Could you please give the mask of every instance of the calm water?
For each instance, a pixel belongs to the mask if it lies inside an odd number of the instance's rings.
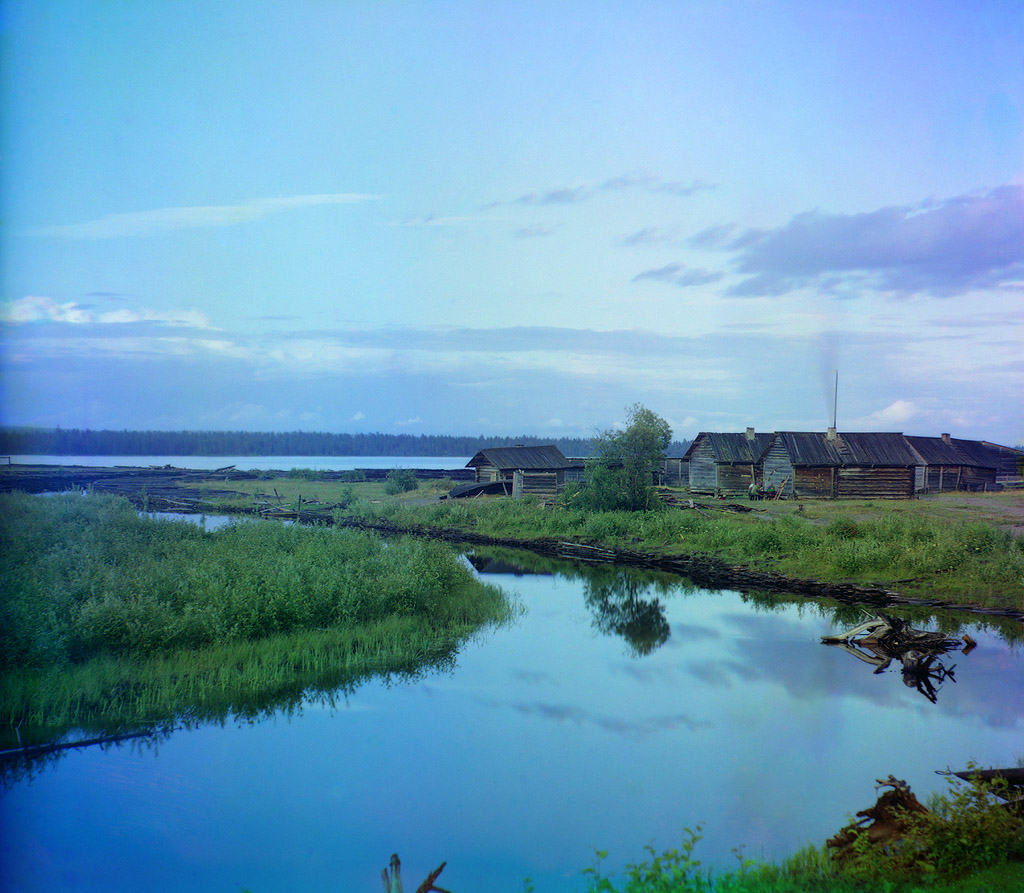
[[[360,468],[414,468],[446,470],[464,468],[471,457],[374,457],[352,456],[345,457],[271,456],[219,457],[197,456],[79,456],[21,455],[11,457],[13,464],[30,464],[102,467],[126,466],[143,467],[170,465],[179,468],[210,470],[233,466],[241,470],[288,470],[296,468],[332,471],[342,471]]]
[[[409,890],[445,859],[450,863],[437,883],[454,891],[521,891],[528,875],[540,891],[578,891],[595,847],[611,850],[606,866],[613,870],[642,855],[643,845],[674,846],[684,826],[705,825],[697,856],[728,866],[738,845],[749,855],[783,857],[808,841],[821,842],[874,800],[874,781],[893,772],[922,796],[945,785],[933,771],[979,763],[1010,766],[1024,751],[1024,653],[975,628],[976,650],[945,656],[956,675],[938,686],[934,703],[904,682],[897,665],[883,672],[818,639],[838,628],[814,605],[759,610],[735,593],[668,588],[629,575],[522,574],[478,556],[475,564],[501,571],[486,578],[519,595],[527,613],[510,628],[487,632],[463,649],[454,670],[412,682],[366,683],[337,708],[310,707],[297,717],[177,732],[158,746],[72,751],[33,780],[19,783],[1,798],[0,887],[6,890],[376,891],[391,852],[400,853]]]

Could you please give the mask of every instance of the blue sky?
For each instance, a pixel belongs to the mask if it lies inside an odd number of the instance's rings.
[[[679,437],[705,430],[820,430],[832,420],[833,370],[839,369],[838,427],[1024,442],[1024,4],[1005,2],[560,2],[349,2],[338,0],[190,2],[7,0],[1,8],[2,422],[71,427],[587,435],[622,421],[626,406],[640,401],[669,420]]]

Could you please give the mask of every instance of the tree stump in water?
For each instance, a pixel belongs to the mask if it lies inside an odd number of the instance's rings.
[[[390,875],[388,866],[382,870],[382,877],[384,888],[384,893],[404,893],[400,874],[401,864],[398,854],[391,855],[390,866]],[[417,889],[416,893],[450,893],[442,888],[436,887],[434,883],[445,867],[447,863],[443,861],[440,866],[431,873]]]

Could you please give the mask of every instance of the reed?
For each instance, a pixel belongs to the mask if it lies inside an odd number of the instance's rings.
[[[479,584],[455,553],[442,543],[403,538],[385,545],[379,538],[351,531],[246,521],[209,533],[190,523],[143,519],[122,498],[69,494],[47,499],[11,493],[0,498],[4,528],[0,564],[0,722],[44,725],[140,723],[173,716],[223,716],[226,712],[249,713],[355,683],[369,674],[414,673],[451,659],[459,642],[483,626],[508,620],[514,609],[499,590]]]

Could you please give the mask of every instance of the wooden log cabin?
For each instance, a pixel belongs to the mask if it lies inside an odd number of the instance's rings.
[[[490,448],[478,451],[465,466],[475,470],[475,480],[479,483],[503,480],[512,481],[512,495],[516,498],[532,495],[542,499],[553,499],[564,487],[566,480],[579,479],[584,464],[583,460],[566,458],[555,445]]]
[[[921,460],[901,433],[838,433],[831,428],[826,432],[776,432],[764,454],[763,473],[766,482],[773,484],[784,496],[830,498],[913,498],[914,492],[915,470]]]
[[[1013,447],[1005,446],[986,441],[978,441],[981,445],[993,455],[997,465],[996,483],[1013,484],[1018,484],[1024,480],[1024,450],[1020,447]]]
[[[981,490],[994,488],[999,460],[997,455],[980,442],[952,438],[947,432],[938,437],[907,436],[906,440],[922,460],[915,472],[915,491],[920,492],[940,492],[962,490]]]
[[[761,484],[763,454],[774,435],[767,433],[757,434],[753,428],[747,428],[745,433],[729,433],[701,432],[691,444],[683,458],[689,469],[689,488],[692,493],[720,496],[747,496],[750,483]]]

